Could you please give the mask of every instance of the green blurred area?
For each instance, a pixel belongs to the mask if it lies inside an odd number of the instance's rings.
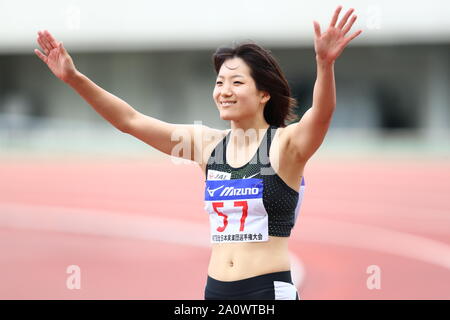
[[[327,137],[313,158],[354,158],[449,159],[450,107],[449,83],[450,43],[430,44],[355,46],[346,51],[335,66],[336,90],[336,109]],[[31,157],[61,157],[78,158],[107,157],[155,157],[163,159],[168,157],[140,141],[119,131],[106,121],[72,89],[57,79],[39,59],[31,54],[19,55],[0,55],[0,158],[23,159]],[[74,52],[73,57],[79,69],[101,87],[122,99],[139,112],[162,121],[177,124],[193,124],[199,121],[212,128],[227,129],[231,124],[221,119],[212,97],[216,76],[210,62],[213,46],[207,49],[115,52]],[[295,111],[301,117],[312,105],[316,71],[313,48],[273,46],[273,53],[283,69],[298,105]]]
[[[93,126],[80,122],[67,122],[56,124],[52,127],[38,128],[27,130],[0,130],[0,160],[26,160],[30,158],[65,158],[69,159],[112,158],[134,158],[167,159],[171,157],[163,153],[130,135],[121,132],[107,123]],[[317,152],[313,155],[313,159],[341,158],[346,159],[375,159],[434,160],[450,161],[450,149],[448,145],[448,139],[444,137],[425,137],[406,131],[371,131],[359,129],[348,130],[330,129],[323,143]]]

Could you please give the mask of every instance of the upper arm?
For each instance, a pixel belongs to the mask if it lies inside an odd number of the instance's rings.
[[[288,125],[286,128],[288,144],[295,153],[300,161],[307,161],[317,150],[323,142],[331,122],[331,116],[325,119],[318,113],[318,109],[311,107],[305,113],[300,120],[301,121]]]
[[[176,124],[165,122],[138,112],[130,119],[130,120],[123,131],[135,137],[162,152],[169,155],[197,162],[203,161],[203,149],[207,146],[211,136],[223,135],[223,131],[210,128],[204,125],[194,124]]]

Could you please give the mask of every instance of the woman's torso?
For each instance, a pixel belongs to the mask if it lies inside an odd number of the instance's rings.
[[[212,251],[208,268],[208,275],[218,280],[225,281],[233,281],[273,272],[290,270],[290,263],[288,247],[288,237],[283,237],[269,236],[269,241],[263,242],[221,243],[216,243],[212,244]],[[303,175],[304,163],[299,162],[295,157],[295,152],[290,152],[287,140],[287,127],[277,129],[273,138],[270,150],[269,157],[270,163],[276,174],[291,188],[296,191],[299,191],[301,180]],[[262,137],[259,137],[258,142],[248,146],[247,152],[240,151],[234,152],[234,144],[231,138],[225,153],[227,162],[231,167],[236,168],[244,166],[258,150]],[[204,148],[203,160],[200,167],[205,174],[207,162],[211,154],[211,148]],[[223,130],[223,136],[217,138],[211,142],[210,146],[214,146],[218,144],[230,130]]]

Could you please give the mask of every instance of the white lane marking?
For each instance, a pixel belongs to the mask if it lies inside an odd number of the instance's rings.
[[[340,208],[340,210],[347,212],[347,215],[356,216],[360,216],[363,214],[366,216],[371,216],[375,214],[378,217],[384,217],[393,218],[393,214],[395,214],[395,218],[406,219],[404,222],[409,223],[418,220],[422,223],[432,220],[436,220],[448,223],[450,222],[450,217],[448,208],[433,208],[427,203],[413,203],[406,205],[403,203],[395,203],[388,201],[382,201],[382,199],[369,200],[365,199],[352,198],[352,199],[336,197],[325,197],[314,195],[308,195],[309,202],[314,203],[321,203],[325,200],[330,203],[333,203],[333,207]],[[439,225],[433,224],[432,227],[440,228]],[[442,195],[441,197],[436,197],[440,200],[446,196]],[[413,213],[423,213],[419,215]],[[414,221],[408,221],[412,219]],[[433,231],[430,227],[430,231]]]
[[[103,210],[99,210],[53,206],[12,204],[0,203],[0,227],[65,232],[70,233],[112,236],[145,240],[153,240],[183,245],[210,248],[210,237],[207,225],[176,219],[144,216],[136,214],[119,213]],[[297,288],[301,288],[304,278],[304,268],[300,259],[290,250],[291,270],[293,281]]]
[[[164,218],[143,216],[136,214],[119,213],[103,210],[98,210],[53,206],[10,204],[0,204],[0,226],[16,228],[51,231],[59,231],[73,233],[80,233],[141,239],[146,240],[157,240],[171,243],[204,247],[209,247],[209,234],[203,225],[186,221]]]
[[[340,221],[331,219],[303,216],[293,235],[295,236],[295,241],[307,241],[331,244],[373,250],[396,255],[425,262],[445,268],[450,270],[450,246],[445,243],[420,236],[378,227]],[[325,230],[327,231],[318,233],[317,230]],[[298,236],[294,234],[298,232]]]

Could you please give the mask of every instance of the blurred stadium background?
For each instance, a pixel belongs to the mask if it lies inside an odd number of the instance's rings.
[[[434,0],[416,4],[409,1],[264,1],[248,0],[217,2],[203,0],[189,1],[66,1],[44,0],[37,2],[0,0],[0,191],[0,250],[0,298],[75,298],[201,299],[208,258],[208,239],[189,244],[194,252],[188,256],[181,241],[174,241],[170,234],[154,239],[132,223],[154,225],[155,220],[138,220],[144,218],[167,217],[167,213],[180,208],[193,208],[189,214],[175,216],[188,223],[196,222],[208,231],[206,214],[202,210],[202,176],[198,169],[188,165],[176,165],[165,155],[111,126],[65,84],[58,80],[34,54],[37,31],[47,29],[67,48],[79,70],[103,88],[123,99],[140,112],[167,122],[193,124],[195,120],[219,129],[229,128],[229,123],[221,120],[212,98],[215,77],[211,57],[216,47],[250,39],[271,50],[280,63],[299,102],[298,115],[303,114],[311,104],[316,71],[313,43],[313,20],[318,20],[324,32],[337,5],[343,5],[342,15],[350,7],[355,8],[358,19],[351,32],[362,29],[363,33],[347,47],[336,63],[337,108],[329,131],[323,145],[310,161],[305,172],[307,189],[301,215],[292,240],[297,263],[297,283],[304,299],[400,299],[404,298],[449,299],[450,267],[450,203],[448,196],[450,185],[450,101],[449,88],[450,52],[450,2]],[[332,243],[320,239],[323,228],[334,229],[342,220],[367,228],[376,228],[384,239],[400,239],[400,229],[406,246],[389,252],[389,245],[355,245],[364,233],[349,240],[341,224],[340,242]],[[76,292],[65,287],[66,265],[81,265],[82,274],[92,275],[91,282]],[[180,262],[199,266],[198,274],[186,273],[187,281],[183,290],[178,289],[180,279],[165,283],[161,279],[178,270]],[[134,217],[127,233],[99,218],[95,220],[100,211]],[[367,265],[380,265],[384,287],[374,290],[366,288]],[[171,191],[191,186],[185,180],[195,181],[189,194],[175,199],[166,195]],[[53,210],[60,212],[61,221],[51,225]],[[118,274],[122,279],[112,287],[110,279]],[[70,220],[83,215],[87,217],[71,225]],[[153,253],[142,259],[142,251]],[[157,220],[160,226],[171,224]],[[143,285],[151,277],[152,285]],[[422,264],[415,269],[413,262]]]

